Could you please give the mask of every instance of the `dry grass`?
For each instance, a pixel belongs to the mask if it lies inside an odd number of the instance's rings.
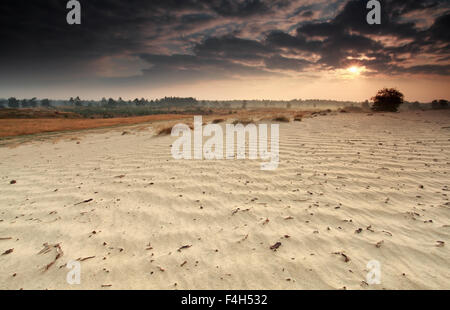
[[[0,109],[0,119],[31,119],[62,118],[66,118],[73,119],[82,118],[81,115],[75,113],[45,109],[39,109],[24,108],[20,109]]]
[[[232,122],[234,123],[231,124],[236,125],[241,124],[245,126],[251,124],[255,123],[253,119],[238,119]]]
[[[135,129],[140,131],[148,129],[150,123],[154,129],[154,122],[160,123],[160,127],[156,126],[156,132],[160,131],[162,135],[165,128],[169,135],[167,127],[174,121],[185,123],[192,127],[193,115],[171,114],[162,114],[156,115],[134,117],[105,119],[65,118],[64,116],[54,117],[28,119],[24,118],[0,119],[0,138],[10,138],[18,136],[21,140],[16,143],[24,143],[22,138],[31,139],[35,139],[35,134],[52,133],[60,133],[67,137],[67,132],[91,129],[98,129],[105,128],[105,130],[116,127],[143,124]],[[210,122],[214,123],[234,121],[233,124],[240,123],[244,125],[255,123],[254,119],[262,119],[270,121],[282,114],[287,118],[299,120],[311,116],[312,112],[304,111],[292,111],[288,112],[277,109],[260,109],[256,110],[250,110],[240,111],[230,114],[229,111],[215,110],[213,115],[204,116],[204,122]],[[13,144],[14,141],[4,139],[3,144]],[[32,135],[28,137],[24,136]]]
[[[302,114],[297,114],[299,115],[295,115],[294,118],[294,122],[302,122],[304,115]]]
[[[80,130],[110,127],[122,125],[131,125],[150,122],[163,121],[181,119],[189,119],[194,116],[188,115],[169,115],[156,115],[137,117],[122,118],[102,119],[66,119],[62,118],[42,119],[0,119],[0,137],[8,137],[37,134],[40,133],[56,132]]]

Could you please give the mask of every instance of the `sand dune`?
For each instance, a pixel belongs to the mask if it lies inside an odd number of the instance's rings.
[[[88,133],[77,140],[42,141],[0,149],[0,255],[0,289],[320,289],[448,289],[450,278],[450,207],[449,203],[450,145],[450,114],[439,112],[405,112],[385,115],[345,114],[323,116],[280,125],[280,165],[276,171],[260,171],[258,161],[177,161],[171,158],[170,147],[174,137],[154,137],[155,129],[132,131],[125,135],[117,130]],[[81,285],[70,286],[66,281],[66,262],[78,259],[82,261]],[[366,284],[367,263],[372,260],[381,262],[381,285]],[[39,255],[46,242],[51,247]],[[276,252],[269,248],[281,242]]]

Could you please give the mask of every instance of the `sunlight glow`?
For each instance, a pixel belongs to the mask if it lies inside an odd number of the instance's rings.
[[[352,74],[359,75],[363,70],[363,68],[361,67],[353,66],[349,68],[348,67],[347,71]]]

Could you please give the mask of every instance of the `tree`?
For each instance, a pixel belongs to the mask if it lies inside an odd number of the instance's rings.
[[[410,103],[409,109],[412,110],[419,110],[421,107],[419,102],[417,101]]]
[[[116,103],[114,99],[110,98],[108,100],[107,106],[110,107],[115,107],[116,105]]]
[[[41,102],[41,106],[47,108],[49,108],[51,105],[51,101],[48,99],[42,99]]]
[[[434,100],[432,103],[432,109],[437,110],[444,109],[448,109],[449,105],[447,100]]]
[[[16,98],[12,97],[8,99],[8,107],[11,108],[19,108],[19,102]]]
[[[29,106],[32,108],[36,108],[38,104],[37,99],[38,98],[34,97],[28,101]]]
[[[367,100],[363,102],[361,106],[362,109],[364,110],[368,110],[370,109],[370,105],[368,100]]]
[[[446,100],[439,100],[439,104],[442,109],[448,109],[449,105],[448,101]]]
[[[28,108],[30,106],[28,100],[26,99],[22,99],[20,102],[21,107],[24,108]]]
[[[389,89],[385,88],[377,92],[375,97],[372,98],[373,102],[372,110],[378,112],[397,112],[400,105],[404,103],[404,96],[401,92],[394,88]]]
[[[118,101],[118,105],[121,106],[127,105],[126,104],[126,102],[121,98],[123,97],[119,97]]]
[[[83,105],[82,101],[78,95],[74,100],[74,102],[75,106],[79,107]]]

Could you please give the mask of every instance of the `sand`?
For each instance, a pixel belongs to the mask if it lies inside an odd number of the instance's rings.
[[[446,112],[405,112],[397,114],[338,114],[305,119],[301,122],[282,123],[280,129],[280,165],[276,171],[260,171],[258,161],[177,161],[171,158],[170,145],[175,139],[169,136],[154,137],[155,130],[131,130],[125,135],[122,130],[93,131],[73,138],[26,143],[14,148],[0,147],[0,289],[344,289],[450,289],[450,206],[448,197],[450,181],[450,114]],[[81,285],[68,285],[66,262],[81,260]],[[368,285],[366,277],[371,259],[381,263],[381,285]]]

